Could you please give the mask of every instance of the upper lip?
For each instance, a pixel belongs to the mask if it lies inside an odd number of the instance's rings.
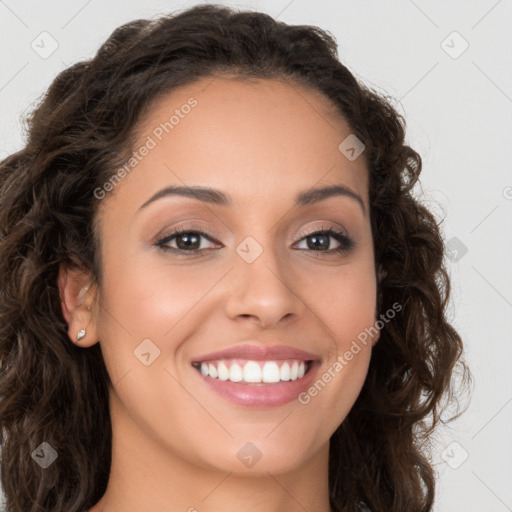
[[[318,356],[312,353],[301,350],[291,346],[282,345],[272,346],[265,346],[247,343],[245,343],[222,350],[206,354],[193,359],[192,363],[204,362],[208,361],[224,359],[244,359],[261,361],[264,360],[286,360],[294,359],[308,361],[320,360]]]

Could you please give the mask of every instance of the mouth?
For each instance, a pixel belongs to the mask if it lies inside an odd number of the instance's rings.
[[[209,388],[229,401],[238,405],[249,407],[272,407],[286,404],[296,399],[298,395],[310,386],[313,380],[317,369],[320,365],[320,359],[315,355],[290,347],[283,346],[275,347],[264,347],[257,345],[242,345],[234,348],[200,357],[190,362],[196,373]]]
[[[273,384],[301,379],[310,371],[313,361],[308,360],[262,361],[235,359],[225,359],[205,362],[195,362],[192,366],[198,370],[203,376],[222,381],[228,381],[236,383],[253,384]]]

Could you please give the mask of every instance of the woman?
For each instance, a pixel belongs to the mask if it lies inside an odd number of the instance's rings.
[[[410,193],[421,171],[421,157],[404,143],[404,122],[387,101],[360,84],[338,60],[333,37],[315,27],[286,25],[263,14],[202,5],[155,20],[138,20],[118,28],[90,61],[77,63],[59,75],[30,119],[27,146],[1,163],[0,328],[0,423],[3,431],[2,480],[8,511],[246,510],[415,512],[432,510],[436,480],[425,445],[440,418],[441,405],[454,400],[452,376],[457,362],[469,379],[469,373],[461,359],[462,341],[445,316],[450,284],[443,262],[443,243],[434,216]]]

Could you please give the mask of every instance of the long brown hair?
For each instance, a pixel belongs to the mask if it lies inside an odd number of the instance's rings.
[[[453,372],[458,364],[463,384],[470,382],[470,372],[461,358],[463,342],[445,316],[450,284],[445,266],[443,241],[436,219],[411,193],[421,171],[421,156],[404,143],[405,122],[387,99],[361,84],[338,59],[333,36],[313,26],[291,26],[258,12],[240,12],[217,5],[203,5],[152,20],[135,20],[116,29],[91,60],[76,63],[58,75],[39,105],[27,119],[28,135],[25,147],[0,163],[0,425],[2,432],[1,478],[8,512],[62,511],[80,512],[93,506],[105,492],[111,463],[111,428],[108,400],[109,378],[98,343],[85,351],[69,341],[60,305],[57,277],[60,264],[91,270],[100,283],[99,242],[95,226],[99,203],[94,194],[130,153],[137,122],[157,98],[175,88],[224,71],[246,78],[280,78],[321,91],[336,107],[365,146],[365,156],[369,172],[371,217],[376,263],[385,272],[378,288],[378,302],[381,313],[400,303],[401,312],[383,326],[380,339],[373,350],[367,379],[355,405],[331,439],[329,480],[331,505],[335,511],[355,512],[363,502],[375,512],[431,512],[435,487],[435,474],[425,447],[434,428],[441,420],[442,405],[457,402]],[[59,453],[56,461],[44,470],[30,456],[45,441]]]

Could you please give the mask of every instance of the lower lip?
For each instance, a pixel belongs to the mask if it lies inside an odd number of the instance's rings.
[[[195,373],[202,379],[208,387],[224,398],[238,405],[250,407],[274,407],[284,405],[298,398],[298,395],[306,390],[311,384],[318,368],[318,363],[314,362],[311,366],[310,370],[300,379],[293,381],[282,381],[278,383],[267,384],[237,383],[229,381],[222,381],[218,379],[205,376],[195,369]]]

